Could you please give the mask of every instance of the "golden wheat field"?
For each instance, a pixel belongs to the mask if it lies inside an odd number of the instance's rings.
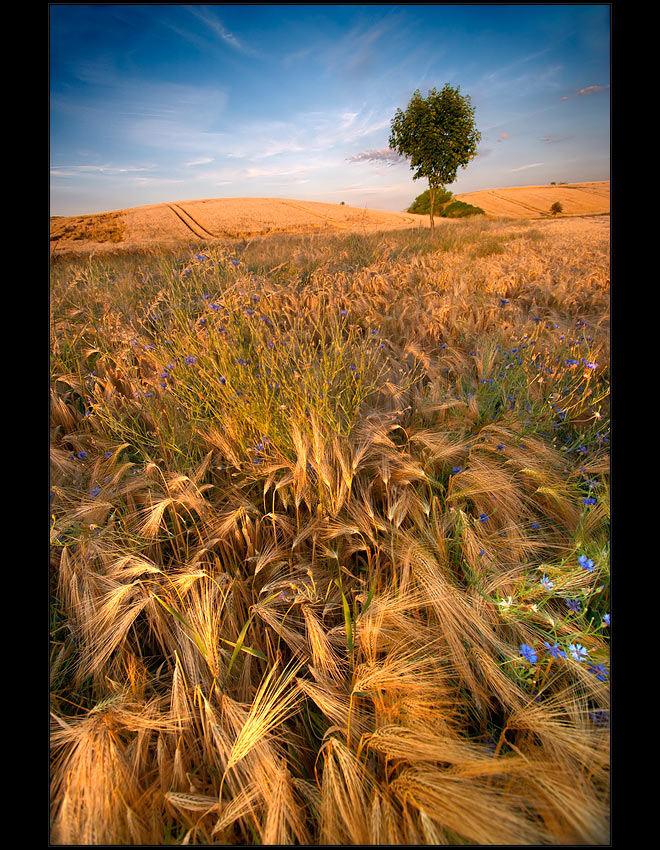
[[[609,323],[610,223],[605,196],[586,189],[590,215],[527,219],[509,215],[437,222],[433,238],[426,218],[330,205],[260,199],[183,202],[53,222],[55,252],[51,255],[51,579],[50,583],[51,839],[54,844],[387,845],[577,845],[609,843]],[[530,206],[550,207],[546,194],[525,195]],[[463,196],[487,210],[492,197]]]
[[[337,233],[354,231],[364,233],[430,226],[428,217],[405,212],[401,213],[308,201],[270,198],[218,198],[157,204],[85,216],[53,217],[50,223],[51,253],[115,250],[120,247],[131,249],[173,245],[192,240],[212,241],[281,233]],[[557,200],[563,205],[565,217],[609,213],[609,181],[602,182],[500,189],[457,195],[458,199],[482,208],[488,218],[530,219],[551,217],[550,208]],[[452,226],[451,220],[439,219],[438,226]]]

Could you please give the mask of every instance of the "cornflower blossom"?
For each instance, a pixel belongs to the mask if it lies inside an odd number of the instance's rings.
[[[90,496],[94,497],[98,496],[101,492],[101,488],[97,486],[97,487],[92,488],[90,491]]]
[[[548,654],[555,658],[566,658],[566,653],[562,650],[561,650],[556,642],[552,646],[547,642],[543,642],[548,651]]]
[[[483,513],[481,515],[480,513],[479,520],[483,523],[485,523],[489,519],[487,514]]]
[[[611,614],[607,613],[603,616],[603,624],[607,626],[610,626],[610,615]]]
[[[193,355],[188,355],[184,360],[184,364],[187,365],[193,365],[197,362],[197,358]]]
[[[585,569],[591,572],[595,569],[594,565],[594,561],[592,559],[588,559],[585,555],[581,555],[578,559],[578,563]]]
[[[544,589],[548,591],[554,587],[553,582],[549,580],[549,579],[545,573],[540,581],[540,583],[544,588]]]
[[[569,645],[569,650],[571,654],[576,661],[580,662],[586,659],[588,655],[588,651],[585,647],[578,643]]]
[[[576,599],[571,600],[567,599],[565,602],[566,606],[574,613],[579,613],[581,609],[581,602]]]
[[[536,651],[530,646],[526,644],[521,644],[519,651],[519,655],[521,655],[527,659],[530,663],[534,664],[537,662],[538,658]]]
[[[596,503],[596,498],[592,497],[584,497],[583,496],[582,501],[585,505],[592,505]]]
[[[607,669],[603,663],[590,663],[587,668],[590,672],[594,674],[599,681],[605,681],[608,676],[608,672]]]

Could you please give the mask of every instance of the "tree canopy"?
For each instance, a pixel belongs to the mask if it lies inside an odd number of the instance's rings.
[[[482,137],[474,123],[474,111],[469,95],[461,95],[460,88],[445,84],[442,90],[431,89],[425,99],[417,89],[405,111],[398,109],[392,122],[389,147],[410,160],[410,166],[414,171],[413,179],[427,178],[429,184],[431,229],[434,228],[434,212],[436,188],[454,183],[459,166],[464,168],[477,155],[477,146]]]

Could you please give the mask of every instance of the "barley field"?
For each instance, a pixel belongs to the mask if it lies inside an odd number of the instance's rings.
[[[51,263],[50,684],[51,708],[51,841],[55,844],[405,844],[601,844],[609,842],[609,216],[527,221],[473,219],[405,230],[277,235],[83,256],[54,256]]]

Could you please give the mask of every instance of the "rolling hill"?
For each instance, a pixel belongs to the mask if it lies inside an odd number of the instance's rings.
[[[50,221],[51,253],[80,252],[159,247],[194,241],[208,241],[261,236],[274,233],[372,231],[428,227],[428,217],[409,213],[367,209],[343,205],[277,198],[260,198],[244,197],[191,200],[149,205],[96,214],[65,217],[53,216]],[[556,200],[563,206],[562,217],[610,213],[610,182],[595,183],[580,183],[550,186],[533,186],[488,190],[456,195],[457,199],[482,208],[489,218],[528,219],[552,217],[549,209]]]

